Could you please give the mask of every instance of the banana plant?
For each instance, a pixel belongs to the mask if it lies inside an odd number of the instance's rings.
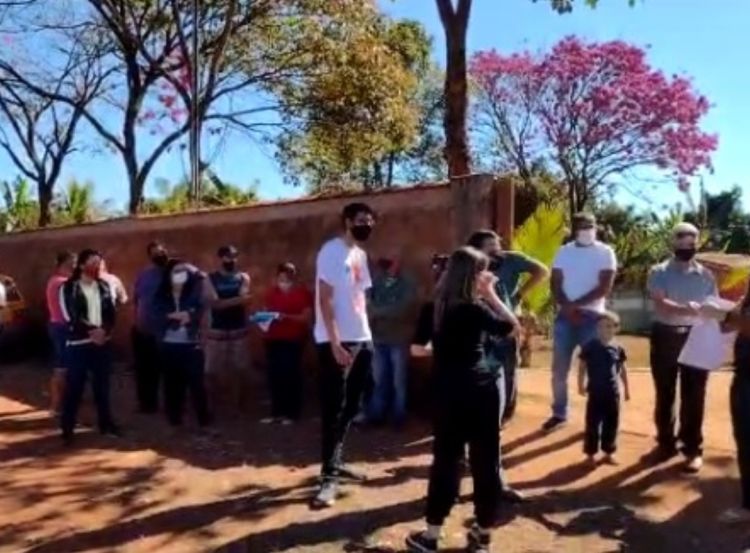
[[[567,234],[566,217],[566,208],[565,204],[542,203],[522,225],[515,230],[511,246],[513,250],[522,252],[550,267],[558,250],[562,245]],[[533,289],[524,300],[522,306],[523,313],[521,319],[524,329],[520,344],[521,366],[525,367],[531,365],[531,338],[537,331],[549,329],[554,315],[554,305],[548,281]]]

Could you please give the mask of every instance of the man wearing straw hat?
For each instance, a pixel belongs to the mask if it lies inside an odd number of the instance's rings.
[[[698,473],[702,467],[702,429],[708,372],[679,364],[678,358],[693,325],[698,321],[700,313],[699,308],[708,298],[718,296],[715,279],[710,270],[696,260],[699,231],[694,225],[683,222],[674,227],[672,234],[673,257],[653,267],[648,280],[648,290],[655,307],[655,316],[651,336],[651,367],[656,393],[655,418],[658,445],[656,453],[659,460],[666,460],[676,455],[678,439],[682,446],[682,452],[686,458],[685,472]],[[675,433],[675,409],[678,378],[680,383],[679,433]]]

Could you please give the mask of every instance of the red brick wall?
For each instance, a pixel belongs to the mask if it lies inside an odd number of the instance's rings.
[[[340,210],[349,201],[367,201],[379,214],[379,224],[368,249],[373,257],[383,248],[396,243],[403,247],[405,267],[419,277],[422,294],[430,290],[429,261],[432,253],[449,251],[466,229],[457,229],[454,224],[459,213],[465,225],[490,226],[506,231],[512,227],[512,191],[506,183],[494,183],[491,177],[475,176],[448,185],[437,185],[400,189],[358,197],[304,200],[180,215],[117,220],[89,225],[0,236],[0,271],[15,278],[31,309],[31,313],[41,322],[44,318],[44,285],[52,269],[55,253],[65,249],[79,250],[85,247],[96,247],[107,256],[109,268],[130,288],[138,271],[146,264],[145,247],[149,241],[157,239],[165,242],[171,251],[205,269],[213,269],[216,263],[215,254],[217,247],[223,244],[235,244],[242,253],[242,266],[252,275],[256,297],[261,298],[279,262],[290,260],[298,265],[303,279],[312,285],[315,255],[322,242],[338,232]],[[124,309],[118,325],[116,344],[123,352],[132,316],[131,309]],[[460,193],[470,187],[470,195]]]

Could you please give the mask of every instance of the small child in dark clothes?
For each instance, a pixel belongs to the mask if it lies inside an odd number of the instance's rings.
[[[617,435],[619,423],[620,395],[620,380],[622,380],[625,401],[629,401],[630,397],[626,368],[626,355],[624,349],[613,341],[621,325],[619,318],[615,313],[607,312],[600,316],[597,325],[597,338],[586,344],[580,352],[579,382],[579,391],[581,395],[588,395],[584,444],[584,451],[591,462],[595,462],[595,457],[600,449],[605,453],[605,462],[609,464],[617,464],[615,457]]]

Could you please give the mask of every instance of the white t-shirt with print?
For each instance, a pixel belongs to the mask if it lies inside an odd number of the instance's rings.
[[[333,287],[333,310],[341,341],[358,343],[371,341],[372,336],[366,309],[366,292],[372,285],[366,252],[357,246],[348,246],[341,237],[326,242],[318,253],[316,264],[316,291],[314,336],[316,343],[329,343],[330,339],[321,315],[319,281],[323,281]]]
[[[553,263],[553,269],[561,270],[563,277],[562,289],[569,301],[575,301],[588,293],[598,285],[600,273],[604,271],[617,271],[616,255],[611,247],[598,241],[590,246],[580,246],[573,242],[566,244],[559,249]],[[600,313],[604,312],[606,308],[606,298],[601,298],[581,307],[583,309]]]

